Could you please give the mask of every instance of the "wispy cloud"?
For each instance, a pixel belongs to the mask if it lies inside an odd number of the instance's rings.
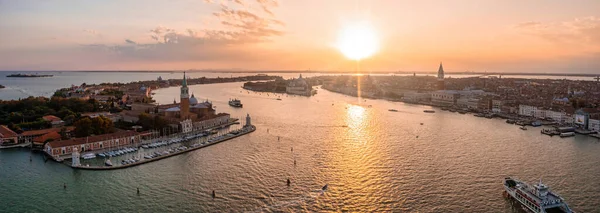
[[[245,60],[256,58],[258,54],[251,54],[248,47],[258,43],[267,42],[272,38],[285,34],[280,28],[285,24],[277,19],[271,13],[264,11],[264,8],[271,8],[278,5],[276,1],[258,1],[261,10],[254,10],[242,0],[233,0],[234,5],[228,6],[225,2],[215,3],[211,0],[206,3],[217,4],[218,10],[212,14],[220,24],[222,29],[190,29],[178,30],[163,26],[158,26],[149,30],[149,36],[153,42],[137,42],[126,38],[124,44],[111,45],[107,44],[96,44],[82,45],[87,49],[98,52],[111,53],[117,60],[127,60],[142,61],[146,60],[161,61],[207,61],[230,60]]]
[[[515,27],[523,32],[523,33],[539,37],[555,43],[575,45],[587,45],[591,44],[600,45],[600,18],[591,16],[593,17],[578,18],[570,21],[546,23],[532,21],[519,24]]]
[[[89,35],[100,37],[104,36],[103,35],[97,31],[92,29],[84,29],[83,32]]]

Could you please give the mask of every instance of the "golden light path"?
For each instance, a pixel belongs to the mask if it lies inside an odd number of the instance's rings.
[[[340,51],[348,58],[356,61],[356,73],[359,74],[360,72],[360,60],[371,56],[378,50],[379,44],[375,31],[368,22],[359,22],[352,25],[346,26],[340,33],[337,46]],[[360,77],[357,76],[357,97],[360,104],[361,99]]]

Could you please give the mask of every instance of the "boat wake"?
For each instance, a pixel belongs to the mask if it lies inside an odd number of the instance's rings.
[[[324,195],[328,188],[327,183],[322,189],[310,191],[306,196],[303,196],[293,200],[285,201],[277,201],[272,199],[276,197],[271,195],[268,199],[273,203],[255,210],[248,212],[261,212],[270,211],[268,212],[276,211],[280,211],[284,209],[307,205],[318,201],[320,197]]]

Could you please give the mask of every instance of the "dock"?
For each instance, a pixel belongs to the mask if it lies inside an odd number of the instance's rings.
[[[189,148],[184,150],[148,159],[143,159],[137,162],[132,163],[124,165],[106,166],[84,166],[86,165],[74,166],[70,165],[73,169],[90,170],[111,170],[122,169],[136,166],[156,161],[174,156],[196,150],[207,147],[213,145],[235,138],[248,134],[255,131],[256,129],[255,125],[251,125],[246,128],[245,126],[239,134],[227,137],[202,145],[194,147]]]
[[[548,136],[560,135],[560,132],[554,129],[542,129],[541,132],[541,134],[550,135]]]

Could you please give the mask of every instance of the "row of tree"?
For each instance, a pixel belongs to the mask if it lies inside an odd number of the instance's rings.
[[[110,133],[114,132],[114,126],[112,120],[103,116],[99,116],[94,118],[85,117],[78,120],[74,123],[75,129],[73,133],[74,137],[84,137],[92,135],[98,135]]]
[[[101,103],[93,99],[85,100],[74,98],[68,98],[54,97],[50,98],[40,97],[29,97],[24,99],[16,100],[0,101],[0,124],[7,125],[11,125],[16,130],[23,129],[23,130],[47,128],[50,124],[40,119],[46,115],[54,115],[60,118],[68,124],[72,124],[74,122],[80,117],[81,113],[88,112],[96,112],[110,109],[110,104]]]

